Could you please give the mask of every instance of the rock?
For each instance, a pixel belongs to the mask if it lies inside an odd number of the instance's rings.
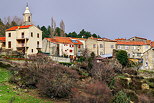
[[[142,86],[142,90],[148,90],[149,89],[149,85],[145,83],[143,84],[142,84],[141,88]]]

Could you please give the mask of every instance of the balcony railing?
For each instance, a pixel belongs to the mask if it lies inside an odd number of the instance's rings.
[[[26,47],[25,43],[21,43],[16,46],[18,47]]]

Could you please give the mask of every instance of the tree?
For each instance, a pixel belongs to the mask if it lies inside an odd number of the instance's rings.
[[[76,31],[72,32],[68,34],[67,33],[67,37],[73,37],[77,38],[78,36],[76,32],[74,32]]]
[[[41,28],[42,32],[43,30],[42,35],[43,38],[48,38],[50,33],[49,33],[48,29],[44,26],[42,26]]]
[[[119,91],[115,96],[112,102],[113,103],[130,103],[130,99],[127,95],[127,94],[122,91]]]
[[[127,52],[123,50],[119,50],[118,52],[117,50],[116,57],[119,62],[123,67],[127,66],[128,62],[128,57]]]

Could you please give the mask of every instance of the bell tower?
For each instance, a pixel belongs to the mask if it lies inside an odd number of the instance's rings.
[[[23,25],[32,25],[32,14],[31,14],[28,6],[28,2],[26,8],[26,9],[23,15]]]

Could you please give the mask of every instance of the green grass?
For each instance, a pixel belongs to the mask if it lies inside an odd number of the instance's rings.
[[[20,90],[13,90],[12,84],[11,86],[8,82],[10,76],[10,72],[4,69],[0,68],[0,103],[54,103],[52,102],[47,102],[47,101],[43,99],[39,99],[33,96],[32,96],[27,93],[23,92],[22,90],[18,91]]]

